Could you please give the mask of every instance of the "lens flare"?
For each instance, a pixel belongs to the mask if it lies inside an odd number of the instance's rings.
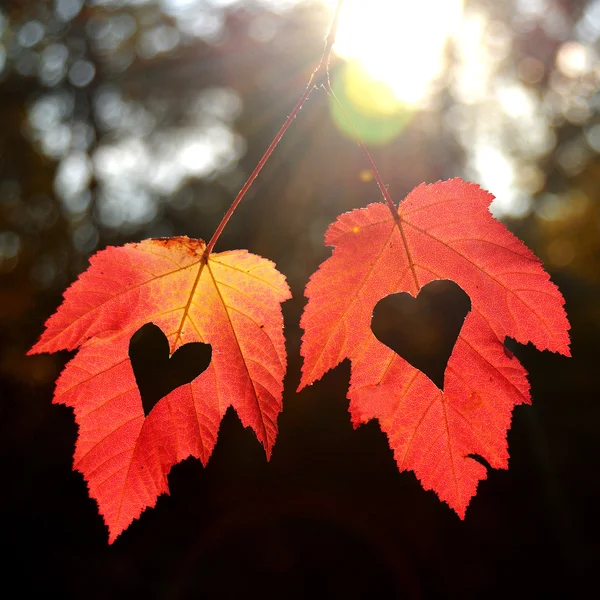
[[[352,62],[346,64],[336,72],[332,80],[332,89],[343,110],[333,98],[330,101],[330,108],[333,121],[339,130],[351,138],[355,136],[354,129],[366,144],[381,145],[389,142],[403,131],[408,123],[414,111],[402,104],[385,84],[371,76],[369,72],[356,63]]]
[[[443,70],[445,58],[444,52],[447,42],[457,30],[462,18],[463,0],[346,0],[343,6],[333,51],[347,62],[345,78],[362,79],[365,84],[360,95],[354,90],[350,99],[350,88],[358,89],[354,83],[346,82],[347,95],[355,110],[370,118],[375,114],[389,117],[396,113],[406,114],[417,109],[427,96],[432,83]],[[322,0],[333,9],[337,3],[333,0]]]

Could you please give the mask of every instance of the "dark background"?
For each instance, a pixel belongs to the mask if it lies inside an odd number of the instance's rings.
[[[449,45],[444,69],[425,106],[366,123],[365,127],[386,128],[386,118],[407,122],[393,139],[370,148],[396,202],[419,183],[459,176],[480,182],[500,197],[477,157],[478,147],[492,147],[514,167],[503,184],[515,197],[495,213],[540,256],[565,297],[572,326],[572,359],[520,346],[515,351],[530,374],[533,405],[516,408],[509,436],[510,470],[488,472],[463,522],[431,492],[424,492],[411,472],[399,474],[387,441],[374,421],[353,431],[347,410],[347,362],[298,395],[300,322],[306,279],[331,252],[322,244],[324,229],[341,213],[379,199],[359,148],[335,125],[327,95],[317,89],[223,233],[216,250],[244,248],[273,260],[288,279],[294,298],[283,305],[289,362],[279,434],[270,464],[265,461],[263,449],[230,408],[223,421],[216,449],[206,468],[192,458],[171,469],[170,491],[108,547],[107,532],[80,474],[70,470],[77,431],[71,410],[51,404],[54,381],[70,355],[25,356],[69,283],[87,266],[87,258],[98,249],[150,237],[183,234],[208,240],[244,180],[296,102],[321,51],[330,16],[320,3],[300,2],[284,10],[278,3],[193,1],[179,14],[169,2],[3,0],[0,4],[0,420],[2,586],[9,597],[109,598],[287,597],[496,597],[577,593],[586,584],[598,589],[592,571],[599,559],[598,497],[600,413],[597,378],[600,319],[600,59],[600,3],[570,0],[466,2],[466,12],[482,16],[485,34],[475,57],[491,56],[484,70],[488,87],[483,95],[467,97],[458,84],[464,64],[458,42]],[[534,119],[502,102],[501,84],[530,93]],[[333,61],[333,80],[344,64]],[[547,142],[535,142],[536,126]]]

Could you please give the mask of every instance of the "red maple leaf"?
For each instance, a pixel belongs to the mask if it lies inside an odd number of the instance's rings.
[[[531,402],[525,369],[503,346],[506,337],[569,356],[569,326],[563,306],[565,301],[535,255],[490,214],[488,207],[494,196],[476,186],[456,179],[418,187],[399,205],[396,220],[385,204],[376,204],[341,215],[326,232],[326,243],[336,248],[309,281],[306,290],[308,301],[301,323],[304,330],[301,352],[304,357],[303,374],[299,389],[310,384],[348,357],[351,361],[351,379],[348,395],[354,427],[376,417],[387,436],[400,470],[413,469],[425,489],[432,489],[462,517],[480,481],[486,478],[486,468],[469,455],[480,455],[494,468],[508,468],[507,434],[514,405]],[[443,392],[424,374],[376,339],[371,329],[371,317],[377,301],[393,293],[407,292],[416,297],[426,283],[446,278],[457,283],[468,295],[472,303],[447,365]]]
[[[80,349],[59,376],[53,401],[73,407],[79,430],[73,467],[82,472],[109,529],[110,543],[147,507],[154,507],[158,495],[168,492],[167,475],[173,465],[191,455],[206,464],[214,447],[221,419],[229,405],[234,407],[244,425],[252,428],[269,458],[276,435],[286,366],[281,303],[291,296],[284,278],[270,261],[242,250],[211,254],[207,262],[202,260],[205,243],[185,237],[154,239],[101,251],[91,258],[91,265],[65,293],[63,303],[46,324],[45,331],[30,353]],[[149,321],[167,334],[171,355],[185,343],[200,342],[212,344],[212,362],[199,377],[167,394],[146,416],[128,353],[131,335]]]

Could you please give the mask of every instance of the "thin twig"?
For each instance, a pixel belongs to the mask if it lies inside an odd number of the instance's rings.
[[[341,10],[344,0],[339,0],[336,9],[326,40],[325,47],[318,64],[309,78],[305,91],[269,146],[253,171],[241,189],[223,218],[209,242],[203,254],[202,260],[207,260],[223,230],[237,207],[268,160],[283,136],[300,111],[321,78],[326,74],[328,80],[328,70],[332,49],[335,42]]]

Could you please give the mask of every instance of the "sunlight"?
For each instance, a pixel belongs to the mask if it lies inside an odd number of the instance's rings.
[[[432,81],[440,74],[444,61],[444,46],[460,23],[464,0],[344,0],[334,52],[349,62],[357,62],[369,75],[387,86],[400,104],[415,108],[424,98]],[[322,0],[333,10],[337,2],[333,0]]]

